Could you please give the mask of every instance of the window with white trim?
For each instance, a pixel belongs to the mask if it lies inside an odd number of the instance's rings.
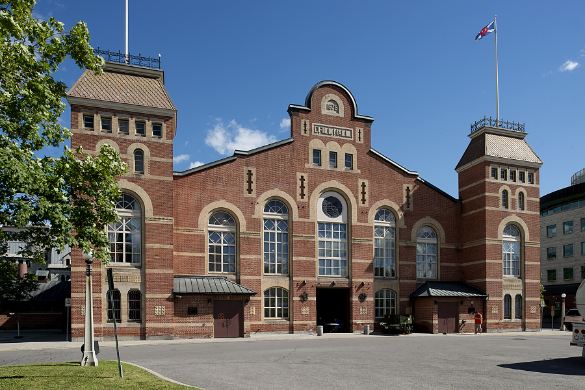
[[[288,311],[289,307],[289,295],[288,291],[280,287],[271,287],[264,291],[264,318],[273,319],[286,319],[289,315]]]
[[[375,276],[395,278],[396,276],[395,257],[395,218],[393,213],[385,209],[381,209],[376,213],[374,223],[374,264]]]
[[[83,118],[84,124],[84,128],[93,130],[94,128],[94,116],[92,115],[84,115]]]
[[[235,273],[236,269],[236,224],[234,218],[226,212],[220,211],[211,215],[208,224],[208,243],[209,255],[208,268],[209,272],[218,273]]]
[[[417,278],[423,278],[432,279],[437,278],[437,237],[435,232],[430,226],[422,226],[417,233]]]
[[[111,223],[107,226],[107,232],[110,245],[111,262],[121,264],[141,265],[142,244],[142,231],[141,227],[142,221],[142,212],[140,204],[135,198],[127,194],[123,194],[122,197],[116,200],[115,207],[117,212],[120,217],[120,221]]]
[[[509,276],[520,277],[520,245],[521,239],[519,229],[515,226],[510,224],[505,226],[503,233],[503,276]]]
[[[387,289],[383,289],[375,292],[375,318],[381,318],[387,315],[396,314],[396,303],[397,301],[395,292],[391,290]]]
[[[269,274],[288,274],[288,257],[289,251],[288,247],[289,243],[288,230],[288,209],[281,201],[275,200],[269,200],[264,207],[263,233],[264,231],[264,273]]]
[[[346,204],[342,197],[338,194],[333,192],[326,192],[319,198],[318,223],[318,276],[334,276],[347,277],[348,273],[347,229],[347,215]]]

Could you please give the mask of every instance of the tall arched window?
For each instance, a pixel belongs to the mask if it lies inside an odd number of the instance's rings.
[[[525,210],[524,199],[524,194],[523,192],[519,192],[518,197],[518,204],[519,210]]]
[[[520,242],[521,240],[520,233],[517,227],[513,225],[506,225],[503,232],[503,276],[509,276],[520,277]]]
[[[279,318],[283,319],[288,318],[289,314],[288,313],[288,295],[289,297],[288,291],[282,288],[278,287],[273,287],[264,291],[264,318]]]
[[[134,172],[139,173],[144,173],[144,152],[140,149],[136,149],[134,152]]]
[[[111,299],[108,295],[107,297],[108,307],[107,315],[108,321],[113,321],[113,315],[115,313],[116,322],[121,322],[121,295],[119,290],[114,290],[110,293],[114,296]],[[112,311],[112,299],[113,299],[114,305],[114,313]]]
[[[437,277],[437,237],[435,231],[428,226],[422,226],[417,233],[417,278],[428,278],[433,279]]]
[[[134,198],[127,194],[123,194],[121,198],[117,199],[115,206],[117,212],[120,217],[120,222],[110,223],[107,228],[108,237],[110,244],[111,262],[136,265],[140,265],[142,249],[141,240],[141,225],[142,213],[140,203]]]
[[[128,321],[141,321],[141,292],[138,290],[130,290],[128,293]]]
[[[212,214],[209,220],[208,227],[209,259],[209,272],[235,273],[236,269],[236,225],[233,217],[225,212],[217,212]]]
[[[511,319],[511,296],[507,294],[504,297],[504,318],[507,319]]]
[[[288,209],[283,203],[277,200],[272,200],[267,202],[264,208],[264,221],[263,225],[264,235],[264,273],[271,274],[288,274]]]
[[[522,317],[522,296],[519,294],[518,293],[515,297],[515,318],[517,319],[521,319]]]
[[[503,190],[502,193],[502,207],[507,209],[508,207],[508,192],[507,190]]]
[[[319,261],[318,276],[338,276],[347,277],[348,273],[347,232],[347,209],[345,201],[340,195],[334,192],[326,192],[319,198],[318,205],[318,257]]]
[[[387,289],[382,289],[375,293],[375,318],[381,318],[388,314],[396,314],[396,294],[394,291]]]
[[[396,277],[395,256],[395,217],[389,210],[381,209],[375,214],[374,241],[374,256],[375,276],[382,277]]]

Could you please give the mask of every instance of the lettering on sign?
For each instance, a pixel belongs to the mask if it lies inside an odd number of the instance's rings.
[[[334,113],[339,114],[339,104],[333,99],[331,99],[327,101],[326,106],[326,110],[336,112]]]
[[[353,140],[353,129],[331,126],[318,124],[314,124],[312,129],[313,135],[327,136],[329,137],[345,139]]]

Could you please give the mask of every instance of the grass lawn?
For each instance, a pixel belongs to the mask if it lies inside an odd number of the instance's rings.
[[[95,367],[81,367],[79,362],[49,363],[25,365],[0,366],[0,389],[107,389],[193,389],[166,381],[146,371],[135,366],[122,363],[124,379],[119,377],[117,361],[99,361],[99,365]]]

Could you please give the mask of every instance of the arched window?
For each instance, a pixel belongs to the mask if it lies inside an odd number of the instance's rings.
[[[208,227],[209,259],[209,272],[235,273],[236,269],[236,224],[234,218],[226,212],[216,212],[210,216]]]
[[[507,294],[504,297],[504,318],[507,319],[511,319],[511,296]]]
[[[396,294],[394,291],[387,289],[382,289],[375,293],[375,318],[381,318],[388,314],[396,314]]]
[[[508,192],[507,190],[503,190],[502,193],[502,207],[506,209],[508,208]]]
[[[336,276],[347,277],[348,273],[347,232],[347,207],[345,201],[342,196],[334,192],[326,192],[319,198],[318,205],[318,257],[319,261],[318,276]]]
[[[523,192],[519,192],[518,197],[518,204],[519,210],[525,210],[524,199],[524,194]]]
[[[114,307],[115,312],[116,322],[121,322],[121,295],[119,291],[120,290],[114,290],[110,293],[113,295]],[[107,317],[108,321],[113,321],[112,304],[112,297],[111,299],[108,292],[107,294],[107,299],[108,305],[107,303],[108,308]]]
[[[264,220],[263,224],[264,238],[264,273],[271,274],[288,274],[288,209],[283,203],[277,200],[272,200],[267,202],[264,208]]]
[[[128,321],[141,321],[141,292],[138,290],[130,290],[128,293]]]
[[[437,237],[435,231],[431,228],[427,226],[422,226],[417,233],[417,278],[428,278],[433,279],[437,277]]]
[[[137,173],[144,173],[144,153],[141,149],[136,149],[134,152],[134,171]]]
[[[65,276],[66,275],[61,275],[60,279],[61,279],[62,282],[66,281]]]
[[[385,209],[381,209],[375,214],[374,229],[374,262],[375,276],[382,277],[396,277],[395,256],[395,217],[391,212]]]
[[[509,276],[520,277],[520,233],[517,227],[513,225],[506,225],[503,232],[503,276]]]
[[[522,296],[519,294],[515,296],[515,318],[520,319],[522,318]]]
[[[141,207],[138,201],[128,194],[123,194],[121,198],[117,199],[115,205],[116,210],[120,217],[120,221],[109,224],[107,228],[108,237],[110,244],[111,262],[118,263],[123,263],[135,265],[140,265],[142,249],[141,240],[141,222],[142,216]]]
[[[288,310],[288,298],[289,294],[287,290],[279,287],[273,287],[264,291],[264,318],[276,318],[285,319],[289,317]]]

